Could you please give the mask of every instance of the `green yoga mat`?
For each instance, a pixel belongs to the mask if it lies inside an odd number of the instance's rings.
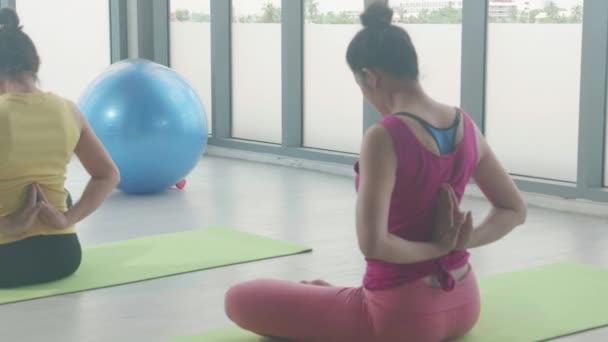
[[[147,237],[93,246],[84,249],[83,262],[79,270],[72,276],[62,280],[46,284],[14,289],[0,289],[0,304],[9,303],[118,285],[217,267],[307,252],[312,249],[306,247],[225,228],[212,227],[199,230]]]
[[[482,296],[482,311],[480,320],[474,330],[467,336],[457,341],[461,342],[530,342],[541,341],[564,336],[608,325],[608,270],[578,264],[565,263],[487,277],[480,280]],[[277,340],[260,337],[236,328],[230,328],[208,332],[195,336],[173,339],[169,342],[269,342]]]

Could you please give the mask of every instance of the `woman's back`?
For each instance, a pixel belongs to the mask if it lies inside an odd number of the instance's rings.
[[[64,189],[66,169],[79,139],[80,131],[73,105],[61,97],[48,93],[36,92],[32,93],[9,93],[0,96],[0,216],[5,216],[17,210],[24,203],[28,187],[33,183],[38,183],[44,190],[49,202],[59,210],[65,211],[67,194]],[[0,244],[35,235],[63,234],[73,232],[73,227],[61,230],[51,229],[37,222],[30,230],[22,235],[9,237],[0,235]]]
[[[416,124],[406,124],[399,114],[385,117],[381,123],[389,132],[394,142],[394,146],[397,157],[397,172],[394,190],[391,200],[391,207],[389,215],[389,230],[393,233],[405,238],[417,241],[430,241],[430,228],[437,199],[442,184],[450,184],[460,200],[477,164],[477,146],[474,125],[469,116],[460,111],[456,114],[463,117],[462,123],[464,132],[460,141],[453,144],[453,148],[449,152],[442,154],[437,154],[429,149],[417,138],[411,126]]]
[[[470,117],[464,112],[456,111],[456,120],[462,122],[458,127],[452,127],[456,132],[461,128],[462,134],[454,134],[453,145],[449,152],[442,154],[430,149],[420,138],[419,127],[423,132],[425,123],[416,116],[406,113],[386,116],[380,123],[387,131],[392,138],[394,151],[397,159],[397,167],[394,187],[391,197],[388,222],[388,230],[393,234],[410,241],[425,242],[431,241],[432,228],[437,198],[443,184],[450,184],[460,200],[477,164],[478,157],[475,127]],[[464,251],[457,251],[435,260],[411,264],[394,264],[371,259],[367,260],[368,266],[364,282],[367,288],[384,288],[396,286],[402,283],[412,281],[424,276],[464,266],[468,260],[468,254]],[[427,137],[432,135],[426,133]]]

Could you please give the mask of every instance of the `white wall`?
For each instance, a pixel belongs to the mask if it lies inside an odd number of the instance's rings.
[[[490,143],[511,173],[567,181],[576,181],[581,52],[582,28],[581,24],[490,24],[488,38],[487,94],[486,105],[487,110],[486,132]]]
[[[523,175],[562,180],[576,180],[576,171],[581,43],[582,28],[580,24],[551,25],[505,24],[491,24],[489,30],[487,89],[487,133],[489,141],[510,172]],[[305,34],[305,97],[304,138],[306,146],[357,153],[360,144],[362,127],[362,98],[345,61],[346,46],[360,25],[317,25],[307,24]],[[265,141],[280,141],[280,79],[281,75],[280,28],[279,24],[239,24],[235,26],[233,77],[234,83],[235,126],[237,134]],[[461,25],[405,25],[418,49],[421,65],[421,81],[428,92],[436,98],[451,105],[459,105],[460,89]],[[204,98],[209,96],[210,82],[208,54],[209,44],[204,23],[174,23],[172,60],[184,62],[176,68],[194,82]]]
[[[29,0],[19,0],[17,4],[17,11],[20,16],[25,32],[29,34],[36,45],[42,62],[39,77],[42,88],[72,100],[77,101],[87,85],[108,67],[111,59],[110,52],[109,7],[107,0],[55,0],[51,1]]]
[[[128,48],[128,57],[132,59],[138,58],[139,54],[138,24],[138,0],[127,0],[127,26]]]
[[[310,147],[356,153],[359,151],[363,129],[363,98],[351,72],[346,63],[346,50],[350,41],[360,28],[360,25],[324,25],[306,24],[305,31],[304,90],[304,145]]]
[[[275,143],[281,143],[282,124],[281,119],[282,108],[281,57],[281,24],[236,24],[232,25],[232,64],[232,109],[233,113],[232,128],[234,137],[252,140]]]
[[[203,102],[207,114],[209,131],[211,134],[212,122],[212,99],[211,76],[210,23],[178,22],[172,21],[170,24],[170,41],[171,47],[170,56],[172,69],[184,76],[191,84]]]

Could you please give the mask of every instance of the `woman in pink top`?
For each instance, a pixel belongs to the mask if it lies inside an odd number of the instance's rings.
[[[525,220],[526,207],[516,187],[469,116],[461,110],[439,103],[428,96],[420,86],[417,55],[409,36],[401,27],[391,25],[393,11],[381,2],[371,5],[361,17],[364,28],[353,39],[347,51],[347,61],[364,95],[384,117],[379,123],[369,129],[364,138],[360,155],[360,163],[356,164],[358,197],[356,218],[359,247],[368,261],[362,288],[334,287],[323,281],[296,283],[273,280],[257,280],[233,286],[226,295],[226,311],[228,316],[242,328],[264,335],[309,342],[365,342],[440,341],[462,336],[472,329],[479,317],[480,305],[476,279],[468,261],[467,249],[483,246],[500,239]],[[492,204],[494,208],[480,225],[473,227],[471,213],[460,213],[459,202],[472,177]]]

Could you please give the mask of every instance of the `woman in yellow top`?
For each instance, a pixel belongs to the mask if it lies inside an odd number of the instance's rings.
[[[80,112],[74,104],[51,93],[42,92],[37,86],[37,74],[40,62],[35,46],[29,36],[22,31],[17,14],[12,9],[0,9],[0,288],[14,287],[35,284],[59,279],[74,273],[81,263],[81,248],[73,226],[96,210],[120,180],[116,166]],[[75,152],[91,178],[79,201],[68,210],[66,203],[68,195],[64,188],[66,167]]]

